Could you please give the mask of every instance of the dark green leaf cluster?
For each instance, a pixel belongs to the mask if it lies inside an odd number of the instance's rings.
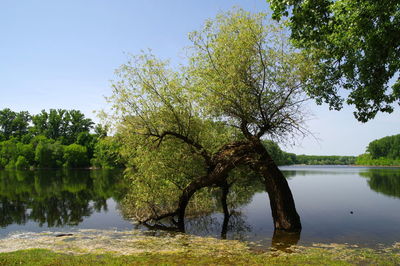
[[[122,163],[118,156],[118,147],[115,145],[110,145],[112,137],[106,137],[107,133],[107,129],[97,124],[94,134],[89,131],[93,129],[94,124],[92,120],[84,116],[80,111],[76,110],[52,109],[47,113],[44,109],[40,114],[34,115],[30,115],[26,110],[18,113],[7,108],[0,111],[0,168],[18,169],[41,168],[57,168],[61,167],[76,168],[89,167],[92,161],[97,166],[111,168],[120,167]]]
[[[4,108],[6,109],[0,110],[0,141],[7,140],[13,137],[20,138],[28,133],[29,123],[31,121],[31,117],[28,112],[24,111],[18,113],[13,111],[8,108]]]
[[[359,121],[365,122],[375,117],[378,112],[392,112],[394,103],[399,102],[400,96],[400,80],[398,76],[400,65],[400,1],[384,0],[379,1],[373,0],[354,1],[348,0],[315,0],[311,1],[303,0],[268,0],[274,13],[273,17],[278,20],[283,16],[290,16],[289,24],[291,31],[291,37],[297,47],[302,49],[315,63],[314,77],[307,89],[310,95],[316,98],[318,103],[326,102],[334,109],[340,109],[345,99],[348,104],[355,105],[356,109],[355,116]],[[349,91],[344,94],[339,92],[342,88]]]
[[[87,118],[78,110],[52,109],[48,112],[43,110],[38,115],[30,115],[28,111],[15,112],[7,108],[0,110],[0,140],[3,141],[12,139],[16,139],[24,143],[28,143],[36,136],[42,136],[59,142],[64,145],[68,145],[77,142],[78,138],[80,134],[89,132],[93,127],[94,123],[91,119]]]
[[[91,119],[87,118],[78,110],[50,109],[49,113],[42,109],[41,114],[33,115],[32,118],[33,127],[31,128],[31,132],[35,135],[42,135],[50,139],[58,140],[61,144],[68,145],[76,142],[78,138],[81,133],[89,132],[93,127],[94,124]]]
[[[367,150],[371,155],[373,159],[376,159],[382,157],[386,157],[390,159],[400,159],[400,134],[397,135],[389,136],[378,139],[373,141],[368,144]]]

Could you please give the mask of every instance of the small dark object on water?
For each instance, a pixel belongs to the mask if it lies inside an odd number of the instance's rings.
[[[350,211],[350,214],[353,214],[353,211]]]
[[[62,237],[67,236],[71,236],[74,234],[68,233],[66,234],[57,234],[56,237]]]

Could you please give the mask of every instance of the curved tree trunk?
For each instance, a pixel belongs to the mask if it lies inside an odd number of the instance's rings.
[[[211,159],[208,166],[208,174],[192,181],[183,191],[179,199],[178,207],[176,211],[162,217],[178,215],[177,227],[184,232],[184,221],[186,208],[191,198],[195,192],[205,187],[217,186],[223,188],[228,176],[229,171],[241,164],[247,164],[263,176],[266,190],[269,195],[272,214],[275,230],[281,230],[295,232],[301,230],[300,218],[296,210],[294,200],[291,191],[285,178],[259,139],[254,139],[250,141],[242,141],[226,145],[219,150]],[[229,211],[224,209],[225,214]]]
[[[178,220],[177,224],[180,230],[184,230],[184,219],[186,208],[191,198],[195,192],[205,187],[216,186],[223,187],[225,186],[229,171],[231,170],[244,161],[246,157],[251,149],[249,142],[236,142],[224,146],[216,153],[214,155],[208,165],[208,174],[193,181],[184,189],[179,199],[177,212],[178,216]]]
[[[186,208],[190,200],[194,193],[202,188],[213,185],[214,183],[212,179],[207,176],[198,179],[192,182],[185,188],[180,197],[177,212],[178,220],[177,225],[179,229],[183,232],[185,231],[185,227],[184,220]]]
[[[266,150],[260,141],[254,143],[256,154],[261,155],[258,159],[252,163],[253,168],[263,176],[267,193],[269,194],[270,203],[275,230],[281,230],[295,232],[301,230],[301,225],[300,218],[296,210],[294,200],[290,189],[286,179]]]

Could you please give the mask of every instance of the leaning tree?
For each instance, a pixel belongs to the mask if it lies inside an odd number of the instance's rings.
[[[145,53],[133,57],[117,71],[119,78],[113,83],[113,93],[109,100],[113,103],[114,117],[122,137],[125,155],[134,169],[127,173],[131,180],[133,189],[129,197],[136,220],[143,222],[171,217],[179,229],[184,230],[184,217],[200,209],[209,198],[206,192],[216,188],[223,189],[222,199],[226,198],[231,184],[238,178],[237,170],[250,169],[262,177],[269,197],[275,229],[297,231],[301,229],[301,224],[288,183],[262,143],[262,138],[292,141],[296,135],[307,133],[303,126],[305,117],[303,104],[306,99],[302,89],[308,82],[308,72],[313,68],[303,56],[288,45],[285,31],[280,25],[267,23],[266,14],[251,14],[242,10],[237,10],[220,14],[213,20],[207,21],[202,29],[191,33],[189,38],[193,44],[188,51],[188,64],[178,67],[170,67],[168,63]]]

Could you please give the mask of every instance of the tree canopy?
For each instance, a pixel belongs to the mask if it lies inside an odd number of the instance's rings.
[[[12,137],[20,137],[28,132],[29,122],[32,119],[28,112],[24,111],[18,113],[13,111],[8,108],[4,108],[6,109],[0,110],[0,141],[9,139]]]
[[[178,216],[178,223],[181,227],[186,206],[202,204],[208,199],[206,192],[220,187],[224,192],[239,177],[238,172],[241,167],[248,167],[263,174],[272,204],[276,228],[293,230],[301,227],[290,190],[285,179],[276,166],[260,140],[265,136],[279,140],[306,133],[303,123],[305,118],[303,104],[307,98],[303,92],[304,84],[308,82],[310,68],[307,59],[287,45],[285,31],[278,24],[268,24],[264,14],[253,15],[242,10],[219,14],[216,19],[207,21],[202,29],[191,33],[189,38],[192,42],[189,52],[187,64],[177,68],[170,67],[167,61],[158,60],[154,55],[144,53],[130,58],[117,72],[119,78],[113,83],[113,94],[109,99],[113,106],[117,129],[123,141],[122,152],[135,170],[128,174],[134,184],[130,199],[138,221],[158,220],[170,216]]]
[[[390,166],[388,165],[396,166],[400,165],[400,134],[396,135],[388,136],[372,141],[368,145],[365,153],[357,157],[357,164],[364,165],[385,165]]]
[[[312,1],[300,0],[268,0],[273,11],[273,17],[278,20],[285,16],[289,16],[289,25],[293,42],[297,47],[303,49],[304,53],[314,62],[313,82],[308,84],[307,91],[320,103],[325,102],[329,104],[332,109],[341,110],[344,101],[356,107],[355,117],[363,123],[375,117],[378,112],[392,112],[396,103],[399,103],[400,95],[400,81],[399,77],[400,61],[400,2],[388,0],[379,1],[373,0],[354,1],[350,0],[316,0]],[[341,93],[342,88],[347,91]]]

